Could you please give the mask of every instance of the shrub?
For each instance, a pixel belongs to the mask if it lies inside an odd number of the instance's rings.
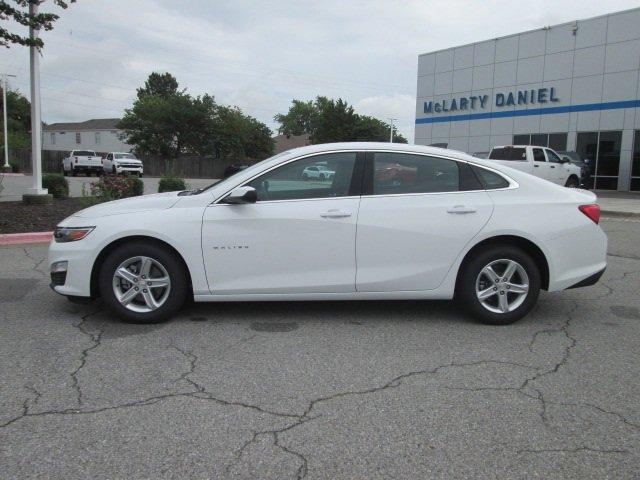
[[[102,201],[107,201],[141,195],[144,189],[143,183],[141,179],[127,176],[123,177],[116,175],[108,174],[104,174],[99,180],[91,184],[90,189],[91,195],[97,197]]]
[[[48,189],[49,193],[53,195],[54,198],[68,198],[69,194],[69,185],[67,179],[61,174],[57,174],[50,173],[42,175],[42,187]]]
[[[15,161],[11,161],[10,164],[10,168],[11,166],[12,173],[20,173],[20,165],[19,163]]]
[[[182,191],[187,189],[184,179],[178,177],[170,176],[165,176],[160,179],[159,184],[158,191],[159,193],[166,192],[178,191]]]

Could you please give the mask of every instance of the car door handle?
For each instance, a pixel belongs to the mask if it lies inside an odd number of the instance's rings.
[[[447,212],[453,214],[465,214],[474,213],[477,211],[475,207],[462,205],[457,205],[447,209]]]
[[[323,218],[343,218],[350,217],[352,213],[335,209],[331,209],[319,215]]]

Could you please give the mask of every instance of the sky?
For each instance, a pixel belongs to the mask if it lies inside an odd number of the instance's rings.
[[[636,0],[492,0],[354,1],[348,0],[292,1],[132,0],[79,0],[63,11],[48,0],[41,5],[41,11],[51,11],[61,15],[52,31],[41,33],[45,44],[41,59],[41,96],[43,121],[49,123],[121,116],[132,104],[137,89],[152,71],[171,72],[191,95],[212,94],[219,103],[235,105],[265,123],[275,132],[274,114],[287,112],[292,99],[310,100],[318,95],[345,99],[360,113],[386,120],[394,117],[400,132],[413,142],[417,65],[419,54],[639,6]],[[15,74],[9,84],[29,97],[29,53],[26,47],[16,46],[0,50],[0,73]],[[9,25],[10,31],[24,31]]]

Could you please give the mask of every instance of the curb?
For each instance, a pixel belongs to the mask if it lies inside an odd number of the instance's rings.
[[[625,218],[623,217],[632,218],[640,218],[640,213],[636,212],[628,212],[612,210],[601,210],[601,216],[606,216],[620,218]]]
[[[4,173],[0,172],[2,175],[7,176],[25,176],[25,174],[21,173]]]
[[[48,243],[52,240],[53,232],[30,232],[26,233],[4,234],[0,234],[0,246],[25,244],[42,243]]]

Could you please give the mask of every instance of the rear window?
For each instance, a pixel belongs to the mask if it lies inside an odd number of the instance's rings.
[[[93,151],[83,151],[77,150],[79,151],[73,151],[73,156],[95,156],[95,152]]]
[[[499,147],[491,150],[489,157],[489,159],[496,160],[519,161],[526,161],[526,149],[521,147]]]
[[[486,190],[505,188],[509,187],[509,182],[504,178],[500,175],[496,173],[486,169],[473,165],[472,168],[475,173]]]

